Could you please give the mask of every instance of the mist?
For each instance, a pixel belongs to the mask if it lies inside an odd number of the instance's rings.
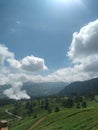
[[[7,89],[2,93],[8,97],[8,98],[17,100],[24,99],[30,99],[30,97],[26,92],[25,90],[22,90],[23,83],[21,82],[12,82],[10,83],[12,87],[8,89]]]

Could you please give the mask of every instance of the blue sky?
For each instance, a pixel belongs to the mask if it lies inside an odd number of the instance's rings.
[[[0,43],[4,44],[8,47],[10,51],[14,52],[17,59],[21,59],[26,56],[28,55],[32,55],[44,58],[47,65],[50,69],[55,70],[53,69],[58,69],[61,67],[67,66],[69,65],[69,61],[68,57],[66,57],[67,52],[71,43],[73,33],[77,31],[84,25],[93,20],[97,19],[97,11],[98,13],[97,5],[98,1],[96,0],[92,0],[88,1],[82,0],[79,3],[79,0],[75,0],[75,2],[71,0],[65,0],[67,2],[64,2],[64,0],[30,0],[8,0],[0,0],[0,18],[1,16],[0,25]]]
[[[24,81],[44,82],[51,81],[57,81],[72,82],[78,80],[84,80],[96,77],[98,76],[98,69],[97,65],[98,61],[98,28],[98,0],[0,0],[0,69],[1,67],[0,76],[1,77],[0,82],[2,84],[9,83],[13,86],[21,86]]]

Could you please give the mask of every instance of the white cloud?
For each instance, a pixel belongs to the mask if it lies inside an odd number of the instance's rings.
[[[14,58],[14,54],[8,50],[8,48],[4,45],[0,44],[0,66],[3,65],[4,65],[5,60],[9,58]]]
[[[28,56],[23,59],[22,58],[21,64],[21,68],[26,71],[33,71],[34,72],[40,70],[47,70],[47,68],[45,64],[44,59],[36,57],[35,58],[32,54],[32,56]]]
[[[82,81],[88,79],[90,79],[91,78],[89,74],[84,72],[85,71],[81,71],[83,70],[81,65],[76,65],[73,67],[63,68],[58,70],[52,74],[51,74],[46,77],[45,78],[46,81],[51,81],[49,82],[53,81],[58,82],[58,81],[69,82],[70,83],[71,82],[78,81]]]
[[[7,79],[7,75],[6,77],[3,73],[0,73],[0,85],[2,85],[6,84]]]
[[[77,32],[74,33],[73,36],[72,42],[70,47],[68,53],[69,58],[71,58],[73,65],[72,67],[65,68],[57,70],[57,71],[52,74],[47,76],[46,79],[50,80],[51,81],[55,80],[56,81],[65,81],[69,82],[85,80],[96,77],[98,76],[98,20],[96,20],[94,21],[89,23],[85,26],[81,28],[79,33]]]
[[[79,33],[77,32],[74,33],[73,36],[72,42],[70,48],[69,53],[68,51],[68,56],[75,62],[79,61],[79,63],[81,59],[84,60],[82,59],[93,55],[98,55],[98,20],[95,21],[88,23],[89,24],[81,28]]]
[[[32,81],[37,81],[42,80],[41,76],[40,75],[34,76],[27,73],[30,72],[35,72],[35,73],[39,71],[47,70],[47,65],[46,67],[45,62],[43,58],[35,57],[33,55],[25,57],[21,60],[16,60],[14,57],[14,53],[10,52],[8,48],[4,45],[0,44],[0,85],[7,84],[11,84],[12,88],[8,89],[4,91],[4,94],[10,98],[17,99],[25,98],[28,99],[30,98],[26,92],[26,91],[21,89],[21,88],[23,84],[23,82]]]
[[[12,88],[6,89],[4,92],[5,95],[11,99],[17,99],[15,100],[26,99],[30,99],[30,98],[29,94],[28,96],[25,90],[21,90],[22,84],[23,86],[22,82],[12,82],[14,81],[10,82],[10,83],[12,86]]]
[[[12,67],[16,69],[20,69],[21,65],[21,63],[17,60],[12,58],[8,58],[10,59],[7,59],[7,61],[10,65]]]
[[[89,23],[85,26],[81,28],[79,33],[77,33],[77,32],[73,34],[73,38],[68,55],[72,60],[75,64],[76,65],[78,65],[79,62],[82,68],[82,72],[86,74],[90,74],[88,75],[92,78],[98,76],[98,20],[96,20],[94,21]]]
[[[46,67],[44,59],[37,57],[36,57],[32,55],[30,56],[28,56],[19,61],[15,59],[9,59],[7,60],[12,67],[16,69],[22,70],[23,71],[32,72],[36,72],[42,70],[47,70],[47,65]]]

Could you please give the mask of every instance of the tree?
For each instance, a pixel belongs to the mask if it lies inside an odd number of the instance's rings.
[[[49,106],[49,102],[47,98],[45,101],[45,107],[44,105],[45,110],[48,110]]]
[[[21,107],[18,101],[16,101],[14,105],[13,115],[14,114],[16,115],[19,114],[20,108]]]
[[[95,96],[93,92],[88,92],[87,94],[86,92],[85,99],[94,100],[95,100]]]
[[[31,102],[27,101],[25,105],[26,110],[27,108],[27,113],[30,114],[33,112],[33,106]]]
[[[79,108],[77,109],[81,108],[81,106],[79,102],[76,104],[76,108]]]
[[[44,108],[44,101],[42,99],[41,104],[41,106],[39,107]]]
[[[83,101],[83,97],[81,96],[76,96],[75,98],[75,102],[78,103]]]
[[[82,105],[83,108],[86,108],[87,106],[87,102],[85,101],[83,101],[81,105]]]
[[[65,103],[65,107],[70,108],[72,108],[74,105],[73,99],[72,98],[68,98]]]
[[[60,111],[59,107],[55,107],[55,112],[59,112]]]
[[[34,118],[37,118],[37,116],[38,115],[34,114]]]
[[[49,106],[48,111],[49,115],[50,114],[52,110],[51,109]]]
[[[62,102],[62,106],[64,107],[68,106],[66,105],[66,101],[65,98]]]

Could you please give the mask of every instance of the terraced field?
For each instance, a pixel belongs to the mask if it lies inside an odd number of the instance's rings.
[[[86,108],[82,108],[78,109],[74,107],[75,108],[66,108],[60,107],[60,111],[55,113],[53,109],[52,112],[50,114],[45,111],[46,110],[40,111],[36,109],[37,116],[35,119],[33,114],[30,116],[26,116],[22,119],[20,120],[15,117],[14,117],[10,115],[6,115],[8,114],[4,111],[7,109],[11,110],[12,108],[12,106],[11,105],[2,107],[0,109],[0,120],[5,119],[9,121],[9,130],[98,130],[98,102],[94,101],[88,101],[88,107]]]
[[[33,129],[36,130],[98,130],[98,103],[94,102],[89,102],[89,107],[85,109],[75,109],[73,108],[69,109],[65,109],[57,113],[53,113],[49,115],[35,128]]]

